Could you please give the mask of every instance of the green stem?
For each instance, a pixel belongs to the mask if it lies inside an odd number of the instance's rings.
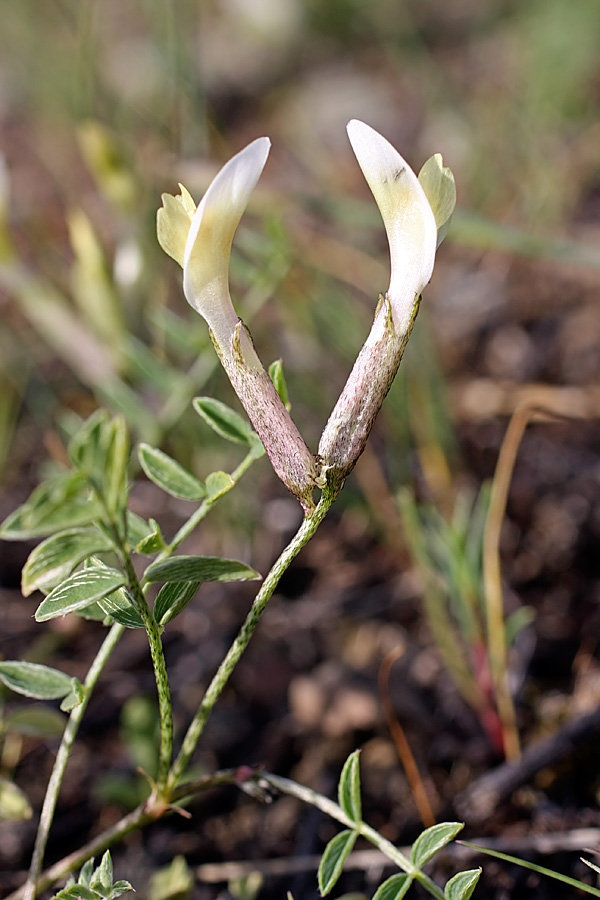
[[[267,782],[277,790],[295,797],[321,810],[335,820],[363,836],[412,878],[420,883],[437,900],[445,900],[443,890],[395,846],[375,830],[362,821],[356,822],[346,815],[340,806],[328,798],[307,787],[300,785],[293,781],[262,771],[256,777]]]
[[[335,494],[328,491],[324,491],[319,503],[315,509],[305,517],[297,533],[281,554],[266,577],[239,632],[213,678],[195,715],[184,738],[182,746],[169,774],[167,795],[173,790],[185,772],[209,716],[240,658],[248,645],[262,614],[280,579],[298,553],[312,537],[325,516],[335,498]]]
[[[116,823],[95,837],[82,847],[55,863],[37,878],[36,889],[38,893],[54,885],[59,879],[63,878],[82,866],[89,858],[98,856],[131,832],[174,811],[181,812],[181,808],[170,805],[151,797]],[[172,800],[183,803],[190,800],[193,796],[215,787],[234,784],[239,784],[238,769],[226,769],[200,777],[182,788],[175,790]],[[26,884],[5,898],[5,900],[25,900]]]
[[[149,606],[133,566],[130,553],[122,546],[121,551],[122,562],[136,606],[142,618],[147,633],[157,688],[160,722],[160,745],[156,789],[157,795],[163,797],[172,757],[173,745],[173,726],[171,697],[161,637],[159,628]]]
[[[47,787],[43,804],[27,881],[23,889],[23,900],[35,900],[37,885],[49,834],[63,777],[73,744],[90,697],[98,678],[114,648],[125,631],[123,626],[116,624],[110,628],[88,672],[83,685],[84,689],[82,701],[71,712],[58,751]]]

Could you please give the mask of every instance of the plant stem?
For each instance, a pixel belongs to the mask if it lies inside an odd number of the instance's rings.
[[[319,809],[337,821],[361,835],[373,844],[400,868],[415,880],[419,882],[436,900],[444,900],[444,894],[441,888],[396,847],[375,830],[362,821],[358,822],[349,818],[338,804],[311,789],[284,778],[262,771],[256,777],[267,782],[278,791],[291,795]]]
[[[181,749],[170,771],[168,781],[168,793],[173,790],[184,773],[187,767],[210,714],[238,662],[246,648],[257,626],[262,614],[280,579],[298,553],[312,537],[328,511],[336,494],[325,489],[316,508],[306,515],[297,533],[281,554],[266,577],[239,632],[213,678],[195,715],[184,738]]]
[[[82,847],[62,859],[46,870],[41,876],[37,877],[36,889],[38,893],[52,886],[60,879],[68,875],[81,866],[91,857],[96,857],[132,831],[140,828],[151,821],[157,820],[167,813],[177,811],[176,807],[167,805],[161,802],[157,803],[155,798],[149,798],[115,824],[98,835]],[[204,776],[185,786],[185,790],[179,789],[175,791],[175,799],[183,801],[214,787],[239,783],[238,769],[226,769]],[[6,897],[5,900],[25,900],[26,884]]]
[[[83,685],[84,689],[82,701],[71,712],[58,751],[47,787],[43,804],[27,881],[23,889],[23,900],[34,900],[36,893],[36,884],[41,868],[49,834],[63,777],[73,744],[90,697],[99,676],[114,648],[123,634],[124,627],[115,623],[109,631],[89,669]]]
[[[172,758],[173,744],[173,726],[171,697],[161,637],[159,628],[149,606],[133,566],[130,553],[125,547],[121,547],[122,561],[131,591],[147,632],[157,688],[160,722],[160,742],[156,789],[157,795],[164,798],[164,793]]]

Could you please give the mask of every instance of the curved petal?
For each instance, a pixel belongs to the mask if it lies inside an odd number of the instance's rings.
[[[236,155],[223,167],[209,186],[193,216],[186,243],[183,262],[184,274],[184,292],[187,300],[207,321],[217,343],[222,347],[229,346],[238,320],[229,295],[228,275],[231,247],[234,235],[251,193],[265,165],[270,149],[270,139],[263,137],[254,141]]]
[[[437,231],[435,217],[422,187],[415,174],[402,157],[390,143],[371,127],[357,120],[352,120],[347,127],[348,135],[357,159],[382,215],[389,242],[391,262],[391,278],[388,291],[395,327],[401,329],[407,327],[413,313],[414,302],[430,279],[433,268],[437,238]]]

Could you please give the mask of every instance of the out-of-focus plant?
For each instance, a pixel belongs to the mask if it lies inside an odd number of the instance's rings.
[[[431,632],[443,662],[462,695],[477,713],[497,753],[505,753],[504,740],[505,728],[497,705],[490,663],[485,588],[483,573],[483,543],[489,506],[490,488],[484,485],[475,499],[467,490],[458,494],[451,517],[447,518],[432,504],[418,504],[409,488],[399,491],[398,500],[407,544],[421,576],[424,608]],[[514,640],[518,632],[529,620],[529,611],[520,607],[502,623],[508,641]]]
[[[102,622],[109,630],[83,682],[44,665],[16,660],[0,662],[0,678],[14,691],[39,699],[56,698],[69,716],[46,793],[27,883],[11,897],[33,900],[37,892],[84,862],[78,883],[69,884],[56,898],[112,899],[130,888],[128,882],[113,883],[112,863],[107,853],[96,870],[90,859],[130,831],[161,815],[209,786],[232,782],[255,794],[269,778],[244,769],[190,780],[189,765],[209,716],[248,643],[281,576],[316,531],[363,450],[375,418],[398,369],[419,305],[421,292],[431,276],[437,244],[445,232],[455,201],[454,180],[438,155],[426,163],[418,177],[381,134],[355,120],[347,126],[352,146],[380,209],[390,244],[391,280],[375,311],[374,324],[322,435],[318,454],[312,455],[291,418],[288,394],[280,362],[264,370],[247,329],[235,311],[229,293],[229,261],[234,233],[268,155],[269,139],[259,138],[227,163],[212,183],[197,208],[185,188],[177,198],[166,194],[157,220],[160,243],[183,267],[185,298],[208,322],[214,347],[254,427],[222,403],[208,397],[196,397],[193,407],[219,435],[245,448],[246,455],[234,472],[213,471],[204,481],[156,446],[142,442],[136,456],[147,477],[169,494],[194,504],[193,512],[170,541],[154,518],[144,521],[129,510],[130,439],[124,418],[99,409],[73,433],[67,448],[69,466],[46,481],[1,525],[0,536],[10,540],[44,538],[29,556],[22,572],[22,594],[45,593],[34,616],[39,623],[72,613]],[[266,576],[245,621],[209,685],[175,756],[170,685],[162,645],[163,629],[192,602],[204,582],[260,579],[256,570],[238,560],[175,554],[176,549],[266,449],[277,475],[301,503],[305,514],[299,529]],[[64,771],[84,712],[101,670],[126,629],[143,629],[147,635],[157,688],[159,720],[157,753],[148,756],[148,740],[139,754],[139,715],[129,733],[129,744],[144,767],[150,795],[122,820],[40,876],[46,844]],[[424,864],[460,830],[460,823],[444,823],[424,831],[407,858],[362,821],[357,753],[344,766],[339,787],[339,804],[271,775],[270,783],[323,808],[348,827],[326,847],[318,874],[322,894],[330,892],[339,877],[343,863],[359,834],[372,841],[403,870],[382,885],[376,897],[403,896],[415,880],[438,900],[470,897],[480,872],[459,873],[442,890],[423,871]],[[117,355],[127,342],[90,224],[79,214],[72,219],[77,259],[74,282],[92,293],[104,313],[88,320],[100,340],[115,330]],[[154,720],[143,710],[142,729],[154,731]],[[148,588],[162,584],[151,608]],[[16,279],[28,277],[17,266]],[[113,358],[109,365],[118,368],[121,360]]]

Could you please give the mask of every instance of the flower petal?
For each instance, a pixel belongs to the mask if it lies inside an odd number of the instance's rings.
[[[207,321],[218,344],[225,347],[230,341],[237,322],[237,317],[229,296],[228,279],[229,261],[233,237],[249,198],[265,165],[270,148],[270,139],[263,137],[254,141],[231,159],[220,171],[208,188],[193,217],[185,248],[184,259],[184,292],[188,301]]]
[[[456,188],[454,176],[451,169],[443,165],[442,154],[436,153],[425,162],[418,175],[418,180],[423,188],[434,214],[438,231],[438,247],[446,235],[456,204]]]
[[[396,328],[403,329],[408,327],[413,311],[415,297],[419,295],[430,279],[433,268],[437,237],[435,217],[422,187],[413,171],[390,143],[371,127],[357,120],[351,120],[346,129],[355,154],[380,210],[388,236],[391,260],[391,278],[388,293]]]
[[[157,237],[160,245],[164,251],[183,267],[184,261],[185,248],[193,216],[196,208],[188,191],[181,184],[182,195],[174,196],[166,193],[162,195],[163,207],[157,211]]]

